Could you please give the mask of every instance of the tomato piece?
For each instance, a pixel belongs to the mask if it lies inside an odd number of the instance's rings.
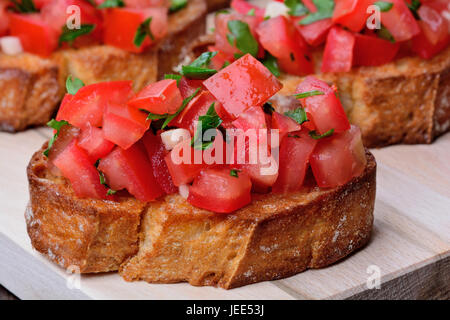
[[[393,7],[389,11],[381,12],[381,22],[390,32],[396,41],[403,41],[408,40],[420,33],[420,29],[418,24],[413,15],[407,6],[404,0],[390,0],[389,2],[393,3]]]
[[[49,25],[44,22],[39,14],[10,14],[9,19],[10,34],[19,38],[21,42],[22,46],[25,51],[39,55],[43,57],[48,57],[57,47],[57,34],[53,31]]]
[[[332,22],[338,23],[352,31],[357,32],[361,31],[364,27],[366,23],[368,15],[367,12],[367,8],[375,2],[375,0],[340,0],[335,2],[335,8],[333,12]]]
[[[279,131],[279,140],[282,141],[285,136],[290,132],[293,132],[301,130],[301,125],[291,118],[281,114],[277,112],[273,112],[272,117],[272,129],[278,129]]]
[[[272,96],[281,89],[282,85],[272,73],[257,60],[249,54],[247,54],[203,82],[203,84],[223,106],[229,115],[236,118],[244,111],[250,107],[257,106],[261,106]]]
[[[321,139],[311,156],[310,163],[317,184],[321,187],[334,187],[346,184],[354,177],[359,176],[364,170],[367,162],[365,154],[365,150],[362,141],[360,129],[352,125],[350,130],[334,135],[330,137]]]
[[[52,1],[53,0],[33,0],[34,4],[37,9],[40,9],[45,5]]]
[[[327,38],[324,52],[323,57],[323,61],[321,69],[322,72],[346,72],[350,71],[352,67],[353,55],[353,51],[355,43],[355,35],[339,27],[333,27],[328,34]]]
[[[109,101],[120,104],[126,103],[132,93],[132,81],[112,81],[110,82],[102,82],[82,87],[78,91],[75,95],[66,94],[62,102],[56,118],[57,121],[66,120],[71,124],[80,128],[83,128],[89,125],[94,127],[98,127],[102,126],[103,113],[104,113],[106,106]]]
[[[239,172],[237,177],[231,176],[229,168],[221,169],[211,169],[203,170],[200,174],[194,181],[193,185],[189,189],[189,193],[188,202],[197,207],[220,213],[230,213],[243,207],[251,202],[251,181],[247,174],[243,172]]]
[[[9,17],[7,13],[7,9],[8,3],[7,1],[0,1],[0,36],[2,36],[6,34],[9,28]]]
[[[357,66],[377,66],[385,64],[391,62],[396,56],[400,48],[400,43],[397,42],[393,43],[387,40],[382,39],[377,37],[364,35],[360,34],[355,34],[354,58],[353,63]]]
[[[263,20],[265,12],[265,9],[262,8],[255,5],[251,4],[244,0],[232,0],[230,5],[234,10],[243,15],[247,15],[253,8],[254,10],[254,15],[260,19]]]
[[[175,126],[180,128],[184,128],[190,131],[192,136],[195,131],[195,121],[197,121],[199,117],[205,115],[210,107],[213,103],[218,104],[218,103],[214,97],[209,91],[203,90],[196,95],[183,110],[178,116],[173,119],[170,123],[171,126]]]
[[[99,173],[94,166],[86,152],[78,146],[77,139],[73,139],[71,143],[54,159],[53,163],[70,182],[73,189],[76,195],[81,198],[108,199],[112,199],[113,197],[107,195],[107,190],[105,186],[100,183]]]
[[[225,53],[219,50],[217,47],[213,46],[208,46],[208,51],[213,52],[218,52],[211,60],[210,64],[212,68],[213,68],[219,71],[220,70],[224,67],[226,63],[230,64],[231,63],[235,60],[233,56]]]
[[[236,128],[246,131],[250,129],[261,129],[266,128],[266,121],[265,114],[261,107],[252,107],[248,109],[240,115],[237,119],[232,122],[232,125]]]
[[[139,53],[143,52],[148,47],[153,44],[156,40],[163,38],[167,34],[168,23],[167,8],[161,7],[157,8],[140,9],[124,8],[114,8],[106,10],[104,16],[104,24],[105,28],[103,40],[105,44],[111,45],[125,50],[130,52]],[[147,36],[139,48],[134,43],[135,36],[138,29],[143,22],[150,17],[152,18],[150,24],[150,29],[155,39],[154,41]]]
[[[178,188],[174,184],[170,174],[166,163],[164,159],[167,153],[159,135],[158,136],[154,135],[150,130],[144,136],[142,140],[146,150],[149,159],[153,169],[153,174],[156,180],[163,191],[167,194],[172,194],[178,192]]]
[[[421,20],[418,22],[424,35],[426,36],[430,43],[434,46],[448,36],[448,28],[447,23],[444,17],[436,10],[424,4],[418,9],[418,14]]]
[[[293,18],[296,27],[299,31],[302,36],[307,43],[312,46],[317,46],[325,42],[328,33],[330,29],[334,24],[330,18],[320,20],[307,25],[301,25],[297,23],[305,17],[301,17],[299,18]]]
[[[278,178],[271,190],[276,193],[285,193],[299,190],[303,184],[310,157],[317,143],[317,140],[312,139],[308,134],[306,130],[301,130],[303,131],[295,132],[292,136],[288,136],[283,139],[280,146],[279,157],[279,173]]]
[[[124,0],[125,6],[129,8],[136,8],[140,9],[152,7],[162,6],[167,4],[167,0]]]
[[[120,190],[124,188],[137,199],[143,201],[153,201],[164,194],[153,174],[153,168],[146,154],[145,149],[141,143],[137,143],[125,150],[119,147],[117,147],[106,157],[100,161],[99,168],[105,175],[108,185],[115,190]]]
[[[110,153],[114,147],[113,143],[105,139],[104,133],[101,129],[90,126],[86,127],[88,128],[83,129],[79,138],[79,146],[85,150],[90,158],[92,163],[94,163],[99,159],[104,157]]]
[[[182,96],[183,100],[184,99],[192,95],[199,87],[200,89],[204,88],[203,86],[203,80],[187,79],[186,77],[182,77],[179,81],[178,87]]]
[[[179,89],[178,89],[176,80],[166,79],[148,85],[139,92],[127,104],[138,109],[144,109],[152,113],[161,115],[166,114],[174,114],[180,107],[183,100]]]
[[[302,104],[305,106],[305,110],[310,114],[318,132],[322,135],[333,128],[336,133],[348,130],[350,128],[350,124],[340,101],[337,97],[333,89],[326,83],[312,76],[308,76],[297,88],[296,93],[300,93],[317,90],[323,92],[325,95],[317,95],[301,99]]]
[[[424,32],[420,32],[419,35],[415,36],[412,40],[412,44],[411,44],[413,52],[417,53],[421,58],[426,59],[430,59],[446,48],[450,42],[450,35],[448,34],[434,45],[431,42]],[[419,21],[422,27],[423,21]]]
[[[151,120],[147,120],[147,115],[143,112],[136,109],[125,104],[118,104],[110,101],[107,105],[103,119],[103,130],[106,139],[116,144],[126,150],[139,140],[150,127]]]
[[[264,21],[258,26],[257,31],[262,46],[276,58],[281,69],[289,74],[302,75],[313,73],[313,65],[307,45],[305,41],[298,31],[288,19],[283,16],[278,16]]]

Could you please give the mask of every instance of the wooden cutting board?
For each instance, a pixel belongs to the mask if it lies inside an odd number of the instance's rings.
[[[31,156],[51,134],[50,130],[42,128],[15,134],[0,133],[0,283],[20,298],[35,299],[39,298],[148,299],[328,299],[355,298],[450,298],[450,134],[443,136],[432,145],[394,146],[373,151],[378,162],[377,195],[373,236],[367,246],[344,260],[324,269],[307,271],[287,279],[250,285],[228,291],[209,287],[194,287],[187,284],[153,285],[142,282],[127,283],[115,273],[83,276],[79,278],[69,274],[32,249],[25,228],[24,213],[28,198],[28,189],[25,170]],[[380,271],[380,288],[369,289],[366,283],[375,284],[372,279]]]

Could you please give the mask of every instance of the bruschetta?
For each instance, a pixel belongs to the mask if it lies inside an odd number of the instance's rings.
[[[297,87],[294,105],[282,114],[274,110],[269,100],[282,89],[282,83],[260,62],[248,53],[219,71],[209,68],[210,62],[218,53],[205,52],[191,64],[182,67],[181,74],[167,74],[164,80],[149,84],[135,94],[130,81],[103,82],[86,86],[72,79],[57,115],[49,124],[54,130],[54,137],[35,153],[28,166],[30,204],[25,214],[28,232],[34,248],[62,267],[77,267],[81,273],[117,271],[127,280],[144,280],[153,283],[170,283],[187,281],[193,285],[219,286],[227,289],[261,281],[283,278],[310,268],[324,267],[341,259],[368,242],[372,229],[376,182],[376,163],[374,157],[364,148],[359,128],[350,124],[333,87],[315,77],[309,77]]]

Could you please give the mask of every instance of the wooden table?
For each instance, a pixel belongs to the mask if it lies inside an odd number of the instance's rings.
[[[377,196],[373,237],[368,246],[333,266],[318,270],[310,270],[286,279],[255,284],[227,291],[209,287],[194,287],[187,284],[153,285],[142,282],[127,283],[114,273],[82,276],[80,280],[80,289],[70,289],[73,277],[32,249],[26,232],[23,214],[28,200],[28,193],[25,169],[31,156],[51,134],[50,129],[40,128],[16,134],[0,133],[0,283],[18,297],[30,299],[46,298],[141,299],[329,299],[356,298],[450,298],[450,134],[445,135],[431,145],[395,146],[373,151],[378,161]],[[381,277],[381,289],[368,289],[367,282],[373,270],[379,270]]]

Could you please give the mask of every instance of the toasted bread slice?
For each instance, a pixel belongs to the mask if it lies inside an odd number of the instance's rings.
[[[207,0],[208,12],[214,11],[227,7],[229,7],[231,0]]]
[[[139,90],[148,83],[156,81],[159,76],[172,72],[173,67],[179,63],[178,59],[182,56],[182,48],[193,39],[204,32],[207,7],[205,0],[190,0],[185,8],[169,16],[169,26],[168,35],[158,46],[143,54],[135,54],[105,45],[99,45],[73,50],[74,49],[56,51],[49,59],[44,59],[34,55],[25,53],[15,56],[10,56],[0,53],[0,89],[2,93],[0,97],[0,130],[13,132],[23,130],[30,126],[41,125],[49,121],[65,91],[65,80],[69,74],[81,79],[87,84],[104,81],[125,80],[133,80],[135,90]]]
[[[363,174],[341,187],[330,189],[320,189],[311,182],[301,191],[286,195],[255,195],[251,204],[229,215],[217,214],[194,207],[177,194],[168,196],[158,201],[146,204],[130,198],[123,198],[118,202],[82,199],[76,198],[67,180],[53,176],[41,149],[33,157],[28,167],[28,177],[30,185],[30,206],[25,213],[28,231],[33,247],[63,267],[78,267],[81,273],[112,271],[119,269],[122,276],[128,281],[141,279],[153,283],[170,283],[187,281],[193,285],[210,285],[219,286],[227,289],[261,281],[283,278],[310,268],[319,268],[332,264],[367,243],[372,229],[375,194],[376,162],[372,155],[367,151],[367,165]]]

